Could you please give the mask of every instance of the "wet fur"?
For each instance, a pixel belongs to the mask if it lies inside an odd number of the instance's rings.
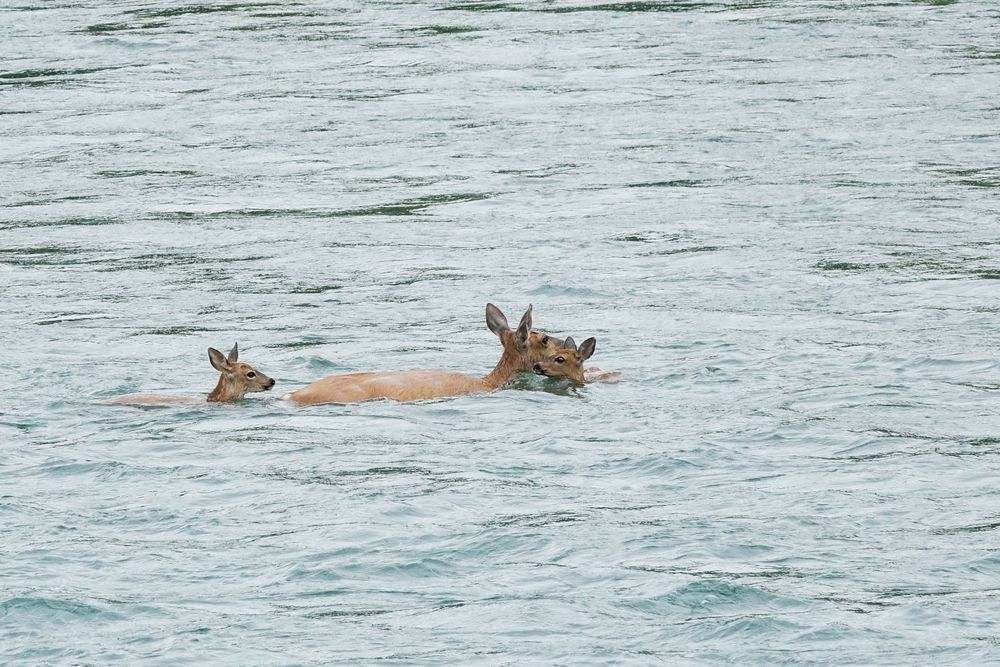
[[[572,338],[567,338],[564,342],[565,347],[544,359],[537,362],[533,365],[533,369],[537,374],[555,378],[566,378],[579,384],[584,384],[585,378],[583,363],[592,356],[596,348],[596,338],[589,338],[577,348]]]
[[[106,404],[119,405],[193,404],[209,402],[233,402],[241,400],[246,393],[268,391],[274,386],[275,381],[247,364],[238,362],[238,343],[234,345],[228,356],[224,356],[217,350],[213,348],[208,349],[209,360],[213,367],[221,373],[215,388],[203,399],[172,395],[144,393],[123,395],[107,400]]]
[[[389,399],[402,402],[440,398],[493,391],[507,385],[522,368],[530,368],[531,344],[531,307],[525,312],[516,331],[511,331],[505,317],[494,305],[488,303],[486,313],[487,325],[500,339],[504,351],[495,368],[487,375],[481,378],[446,370],[419,370],[366,372],[334,375],[316,381],[288,395],[290,399],[301,405],[329,403],[350,403],[379,399]],[[538,336],[536,347],[542,347]]]

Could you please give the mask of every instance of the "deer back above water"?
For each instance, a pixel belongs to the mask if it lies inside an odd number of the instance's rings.
[[[516,330],[511,330],[503,313],[494,304],[486,304],[486,325],[498,336],[503,347],[503,353],[495,368],[482,378],[445,370],[421,370],[366,372],[335,375],[318,380],[290,394],[288,398],[302,405],[326,403],[350,403],[376,399],[391,399],[399,401],[422,400],[493,391],[507,384],[522,367],[528,366],[529,342],[531,323],[531,305],[524,313]]]

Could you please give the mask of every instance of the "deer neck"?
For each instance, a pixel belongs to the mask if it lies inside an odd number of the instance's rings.
[[[509,383],[518,372],[522,361],[521,354],[512,347],[505,346],[504,351],[496,367],[487,375],[481,380],[488,391],[497,389]]]
[[[244,396],[245,392],[240,388],[232,377],[222,373],[214,390],[208,395],[207,400],[210,402],[231,402],[240,400]]]

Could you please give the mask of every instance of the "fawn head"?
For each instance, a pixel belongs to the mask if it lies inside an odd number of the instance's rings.
[[[275,380],[261,373],[248,364],[238,362],[238,344],[235,344],[227,356],[223,356],[221,352],[213,348],[208,349],[209,360],[212,366],[221,373],[217,387],[207,398],[211,401],[236,401],[241,399],[245,393],[258,392],[270,390],[275,384]]]
[[[533,369],[536,374],[552,377],[564,377],[580,384],[584,384],[583,362],[590,358],[596,349],[596,339],[592,337],[584,341],[578,349],[573,339],[569,336],[564,343],[564,347],[551,356],[534,363]]]
[[[565,347],[565,341],[540,331],[530,331],[527,343],[527,352],[522,365],[519,371],[524,372],[530,372],[533,368],[534,364],[553,355],[559,350]]]

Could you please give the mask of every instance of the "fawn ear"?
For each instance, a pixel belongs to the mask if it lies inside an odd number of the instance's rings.
[[[219,351],[214,348],[208,348],[208,353],[210,362],[213,367],[221,372],[229,372],[231,369],[230,365],[226,358]]]
[[[494,304],[488,303],[486,307],[486,322],[489,329],[495,334],[499,336],[502,331],[509,330],[509,325],[505,316]]]
[[[572,337],[567,337],[561,347],[565,349],[569,349],[576,350],[577,348],[575,342]]]
[[[582,360],[585,360],[590,358],[594,352],[596,347],[596,339],[592,337],[584,341],[579,348],[578,352]]]
[[[227,361],[231,364],[237,362],[239,353],[238,348],[238,343],[234,343],[234,345],[227,357]]]
[[[518,341],[523,345],[528,339],[532,325],[532,305],[529,305],[521,319],[518,327],[516,333]]]

